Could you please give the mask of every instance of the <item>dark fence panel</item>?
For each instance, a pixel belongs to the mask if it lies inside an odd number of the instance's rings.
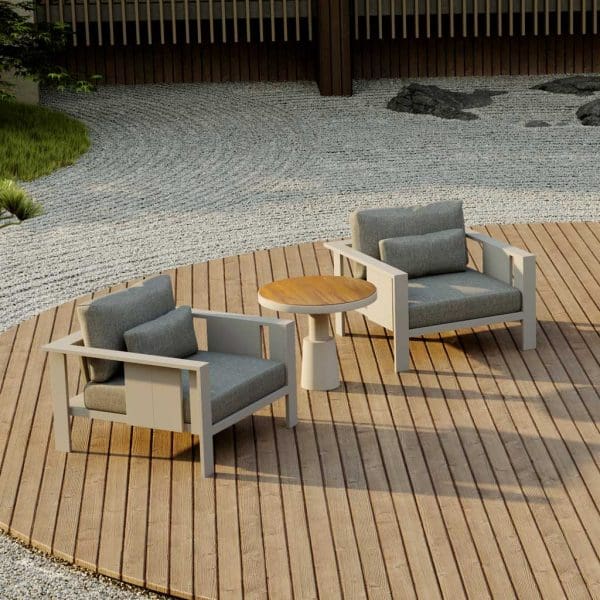
[[[567,36],[463,37],[448,38],[390,39],[374,39],[357,41],[353,44],[352,65],[353,79],[370,79],[404,77],[484,76],[499,75],[533,75],[600,72],[600,36],[575,34]]]
[[[315,80],[317,76],[315,44],[308,42],[293,44],[282,42],[228,44],[218,43],[205,45],[189,44],[172,45],[86,46],[70,49],[63,57],[63,63],[69,70],[84,75],[93,73],[102,75],[104,83],[112,84],[174,83],[191,82],[262,81],[280,81]]]

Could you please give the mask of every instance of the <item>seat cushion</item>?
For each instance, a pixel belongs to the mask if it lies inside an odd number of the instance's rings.
[[[467,263],[465,233],[463,229],[452,229],[427,234],[392,238],[380,240],[379,245],[381,260],[386,263],[406,272],[409,278],[421,277],[430,275],[465,271]]]
[[[78,306],[78,316],[85,346],[115,350],[125,350],[124,332],[140,324],[154,319],[174,309],[175,307],[170,276],[159,276],[145,281],[141,284],[106,296]],[[104,382],[116,375],[121,367],[119,362],[96,359],[89,359],[88,363],[91,382]]]
[[[350,220],[353,248],[374,258],[380,259],[379,248],[379,242],[384,239],[424,234],[451,229],[464,229],[464,219],[461,201],[443,201],[420,206],[406,207],[392,207],[357,210],[350,215]],[[357,276],[364,277],[365,271],[361,266],[357,265]]]
[[[201,351],[186,358],[209,363],[210,396],[213,423],[217,423],[232,414],[286,385],[286,370],[282,362],[238,355]],[[88,409],[125,414],[126,410],[125,388],[123,376],[119,374],[108,381],[100,383],[89,382],[84,389],[84,404]],[[190,423],[189,388],[189,378],[186,370],[183,379],[184,417],[186,423]]]
[[[198,351],[197,339],[195,334],[192,314],[190,306],[182,306],[155,319],[148,321],[128,330],[124,334],[125,345],[128,352],[147,354],[177,358],[188,356]]]
[[[521,292],[516,288],[471,269],[467,269],[463,272],[445,274],[412,279],[408,283],[409,311],[409,327],[413,329],[434,325],[461,321],[517,312],[521,311],[522,301]]]

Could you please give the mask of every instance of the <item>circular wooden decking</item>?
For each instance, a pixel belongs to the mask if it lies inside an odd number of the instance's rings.
[[[509,325],[419,338],[411,343],[412,370],[399,376],[394,372],[390,342],[383,330],[354,313],[349,315],[349,336],[337,340],[343,385],[333,392],[299,393],[299,425],[294,432],[285,428],[281,401],[219,435],[215,440],[216,478],[200,478],[197,440],[193,437],[76,418],[72,422],[74,451],[67,455],[55,452],[46,358],[40,346],[77,328],[73,302],[46,311],[0,335],[0,527],[51,554],[116,578],[183,597],[361,598],[459,597],[600,597],[600,223],[488,227],[489,233],[538,254],[538,350],[520,353]],[[227,311],[258,313],[257,286],[276,278],[332,272],[331,258],[320,244],[304,244],[179,268],[172,271],[178,303]],[[78,364],[69,364],[71,381],[78,386]],[[297,317],[299,339],[305,334],[306,318]]]

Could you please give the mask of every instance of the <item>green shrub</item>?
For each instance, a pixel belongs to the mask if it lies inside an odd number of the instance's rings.
[[[50,173],[57,169],[74,163],[89,147],[90,143],[85,125],[79,121],[61,113],[42,107],[0,100],[0,178],[31,180]]]
[[[33,200],[30,195],[13,181],[7,180],[0,180],[0,228],[19,224],[24,221],[42,215],[43,211],[42,205]]]

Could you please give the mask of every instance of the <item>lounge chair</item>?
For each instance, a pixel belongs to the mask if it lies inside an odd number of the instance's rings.
[[[81,331],[43,346],[49,356],[54,409],[54,432],[57,450],[70,452],[70,415],[126,423],[130,425],[180,432],[187,431],[200,436],[200,454],[203,476],[214,473],[213,436],[279,398],[286,396],[286,426],[293,427],[297,422],[295,364],[295,335],[293,321],[175,307],[170,278],[160,275],[141,284],[78,306]],[[70,354],[79,358],[84,381],[83,393],[68,398],[67,358]],[[196,319],[206,320],[207,350],[199,350],[193,324]],[[268,358],[263,357],[262,328],[266,330],[269,349]]]
[[[325,243],[326,247],[333,252],[335,274],[344,274],[347,259],[354,263],[354,276],[365,278],[376,285],[378,297],[374,303],[358,310],[372,321],[394,332],[395,369],[399,372],[409,368],[409,338],[429,333],[473,327],[501,322],[521,321],[521,349],[526,350],[536,347],[536,268],[534,255],[477,232],[465,230],[462,203],[457,200],[410,208],[385,208],[358,210],[350,215],[352,239]],[[482,244],[483,258],[482,272],[467,267],[466,237]],[[336,315],[336,333],[344,336],[343,315]]]

